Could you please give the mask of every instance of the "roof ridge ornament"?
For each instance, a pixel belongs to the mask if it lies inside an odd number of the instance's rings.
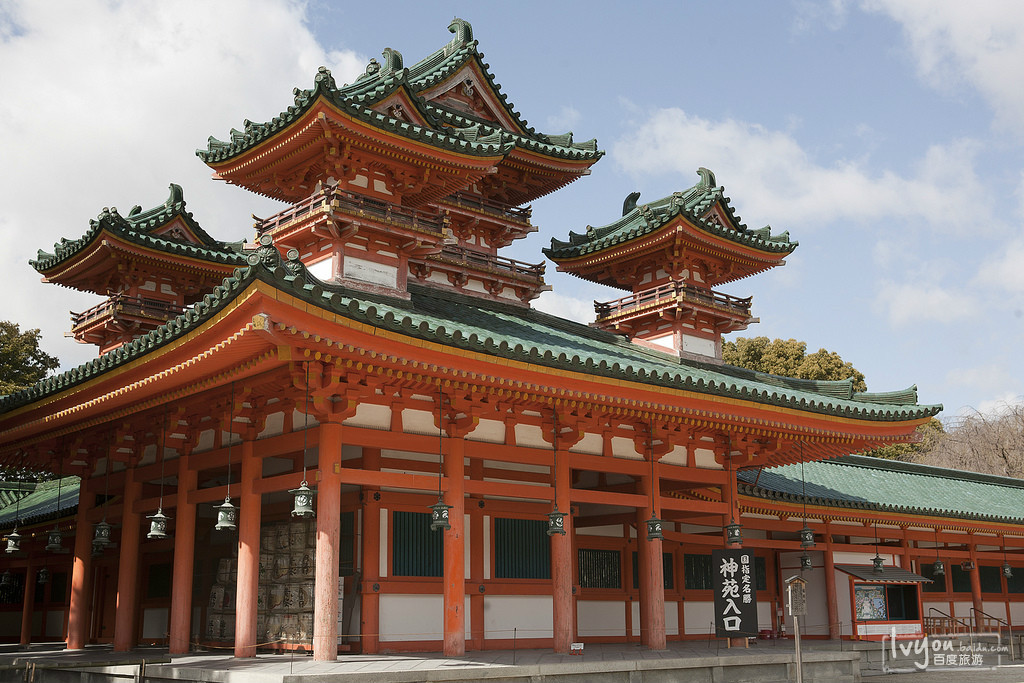
[[[450,41],[449,45],[454,48],[463,46],[473,41],[473,31],[470,22],[454,16],[447,29],[456,36]]]
[[[697,186],[701,189],[708,190],[714,188],[717,184],[715,177],[712,171],[704,167],[699,167],[697,173],[701,179]]]
[[[635,191],[628,194],[623,203],[622,216],[626,216],[637,207],[637,202],[642,193]],[[588,226],[588,232],[592,229]]]
[[[382,70],[382,74],[390,74],[394,72],[401,71],[404,67],[404,62],[402,53],[387,46],[382,52],[384,60],[384,65]]]
[[[335,90],[338,88],[335,80],[332,75],[331,71],[325,66],[319,66],[317,75],[314,78],[315,88],[325,92]]]

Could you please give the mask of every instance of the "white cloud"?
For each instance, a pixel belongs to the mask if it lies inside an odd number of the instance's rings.
[[[551,290],[542,293],[533,303],[533,307],[548,314],[587,324],[594,321],[595,315],[593,300],[585,300],[557,293]]]
[[[0,319],[16,320],[25,328],[42,327],[44,348],[62,358],[66,367],[95,356],[96,347],[78,346],[61,336],[69,328],[68,309],[82,310],[100,301],[93,295],[72,295],[58,287],[41,285],[27,261],[62,237],[79,238],[102,207],[116,205],[125,213],[134,203],[149,208],[165,201],[170,181],[183,185],[188,207],[208,232],[221,239],[251,238],[250,212],[266,215],[278,210],[277,204],[210,180],[210,171],[194,154],[210,134],[223,139],[245,119],[267,120],[292,104],[292,87],[311,87],[318,65],[328,65],[339,83],[355,78],[366,61],[347,51],[325,53],[305,24],[305,3],[273,0],[187,1],[171,3],[115,3],[83,0],[43,3],[26,0],[6,3],[0,14],[0,81],[6,94],[0,101],[0,143],[7,172],[0,188],[0,238],[5,246],[0,258],[4,290],[20,294],[0,299]]]
[[[975,89],[994,109],[996,126],[1024,135],[1024,88],[1019,87],[1024,80],[1024,10],[1018,0],[987,0],[983,2],[964,2],[960,0],[867,0],[864,4],[865,9],[883,13],[901,24],[920,73],[927,82],[940,91],[955,93],[965,85]]]
[[[829,0],[825,2],[810,0],[797,0],[793,7],[794,11],[793,32],[798,33],[808,33],[821,28],[832,31],[842,28],[845,23],[849,4],[848,0]]]
[[[947,324],[969,319],[979,314],[979,303],[973,294],[962,289],[943,287],[935,278],[910,278],[902,282],[883,280],[878,283],[875,305],[886,314],[889,322],[893,327],[902,328],[917,324],[932,322]]]
[[[980,267],[975,281],[978,286],[997,289],[1020,296],[1024,296],[1024,241],[1018,240],[1001,246],[1000,252],[991,255]]]
[[[582,113],[572,106],[564,105],[555,113],[547,117],[545,121],[546,126],[545,130],[555,134],[569,131],[575,127],[582,119]]]
[[[750,227],[760,227],[765,216],[780,225],[824,226],[842,219],[900,221],[917,220],[926,222],[930,230],[941,229],[956,233],[971,229],[994,224],[991,216],[978,215],[991,192],[977,177],[974,164],[978,145],[967,139],[944,145],[933,145],[916,165],[913,177],[903,177],[891,171],[872,172],[862,160],[840,160],[827,164],[817,163],[791,135],[755,124],[736,120],[708,121],[677,108],[659,109],[635,126],[632,132],[612,146],[611,156],[626,171],[636,175],[680,174],[680,190],[696,181],[695,170],[703,165],[715,172],[718,182],[742,195],[742,205],[736,207]]]

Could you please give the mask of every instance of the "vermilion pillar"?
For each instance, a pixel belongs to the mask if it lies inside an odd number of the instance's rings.
[[[980,575],[979,566],[976,553],[977,549],[976,545],[970,544],[970,560],[975,567],[969,572],[973,605],[975,620],[982,619],[983,604],[980,581]],[[976,621],[975,627],[976,629],[980,626]]]
[[[841,639],[841,626],[839,622],[837,593],[836,589],[832,542],[831,530],[826,526],[824,558],[825,581],[829,634],[830,639]]]
[[[484,530],[484,521],[483,499],[477,496],[469,498],[469,506],[470,528],[469,532],[470,546],[470,585],[482,585],[484,578],[484,553],[490,550],[483,546]],[[477,590],[470,590],[470,599],[471,648],[483,649],[485,637],[484,623],[485,595]],[[483,481],[483,460],[473,457],[469,462],[469,476],[471,481]]]
[[[340,531],[342,424],[324,422],[319,425],[319,482],[317,488],[317,541],[316,545],[313,650],[314,661],[336,661],[338,653],[338,588]]]
[[[26,567],[23,598],[23,606],[20,637],[20,645],[28,645],[31,641],[31,633],[32,607],[34,603],[34,589],[36,583],[34,579],[34,568],[31,562]]]
[[[70,604],[68,622],[67,648],[72,650],[83,649],[89,636],[88,630],[90,619],[91,583],[88,579],[92,570],[91,543],[93,530],[88,520],[89,513],[93,508],[95,497],[88,489],[90,479],[82,478],[80,485],[79,500],[77,513],[73,564],[72,569]],[[109,456],[106,464],[109,468]]]
[[[175,532],[170,615],[169,654],[181,654],[189,652],[194,565],[196,504],[187,502],[188,494],[197,487],[197,472],[189,469],[190,457],[183,455],[179,457]]]
[[[451,506],[449,513],[450,529],[443,531],[444,563],[443,612],[444,641],[443,652],[446,657],[465,655],[465,554],[464,521],[465,509],[464,498],[465,484],[464,441],[460,438],[449,438],[450,449],[445,462],[445,471],[448,482],[446,503]]]
[[[553,598],[553,648],[556,653],[568,653],[570,646],[574,639],[574,600],[572,592],[573,582],[573,559],[572,552],[574,532],[572,520],[570,491],[571,483],[568,450],[558,449],[555,453],[554,469],[556,494],[555,501],[560,512],[567,513],[563,519],[565,534],[555,534],[551,536],[551,566]]]
[[[142,485],[134,468],[129,468],[125,473],[124,498],[121,525],[120,546],[114,632],[114,650],[121,652],[131,650],[136,643],[136,630],[138,606],[138,580],[139,548],[141,532],[141,514],[133,510],[133,503],[141,499]]]
[[[660,486],[654,478],[645,475],[640,481],[642,494],[647,496],[649,505],[638,512],[637,528],[638,534],[638,562],[640,573],[640,590],[641,642],[651,649],[661,650],[666,648],[665,615],[664,608],[663,543],[661,539],[647,540],[646,520],[652,517],[660,506],[657,505],[660,494]]]
[[[255,455],[253,441],[243,439],[241,446],[241,469],[238,532],[235,643],[234,653],[236,657],[255,657],[257,641],[257,602],[261,514],[261,495],[255,492],[255,484],[262,476],[261,462]]]
[[[361,634],[362,650],[364,654],[376,654],[379,650],[379,592],[373,589],[380,579],[380,517],[381,503],[374,498],[380,495],[379,491],[373,488],[364,487],[362,557],[363,592],[361,598]],[[380,449],[364,447],[362,451],[363,469],[369,471],[377,471],[380,467]]]

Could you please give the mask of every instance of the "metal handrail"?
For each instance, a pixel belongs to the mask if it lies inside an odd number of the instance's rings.
[[[1010,656],[1011,660],[1015,659],[1013,648],[1013,639],[1012,624],[1008,621],[995,616],[973,606],[970,609],[971,614],[976,626],[977,626],[978,620],[976,614],[979,614],[1000,624],[999,632],[1001,636],[1002,625],[1006,625],[1009,634],[1010,650]]]
[[[973,630],[972,625],[937,608],[931,607],[928,610],[928,616],[932,612],[936,612],[950,620],[960,624],[964,626],[969,632]]]

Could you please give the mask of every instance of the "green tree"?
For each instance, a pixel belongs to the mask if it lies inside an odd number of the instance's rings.
[[[771,374],[802,379],[823,380],[841,380],[853,378],[854,391],[866,391],[865,376],[836,353],[823,348],[811,354],[807,354],[807,343],[793,339],[785,340],[780,339],[770,340],[765,336],[750,338],[741,338],[723,343],[723,360],[732,365]]]
[[[45,377],[50,371],[59,367],[60,363],[57,358],[46,353],[39,347],[40,337],[40,329],[34,329],[21,332],[18,324],[7,321],[0,321],[0,395],[10,394],[18,390],[32,385]]]
[[[914,440],[909,442],[894,443],[861,453],[861,455],[901,461],[918,462],[922,456],[927,454],[946,438],[947,434],[941,421],[933,417],[929,421],[922,424],[915,431]]]

